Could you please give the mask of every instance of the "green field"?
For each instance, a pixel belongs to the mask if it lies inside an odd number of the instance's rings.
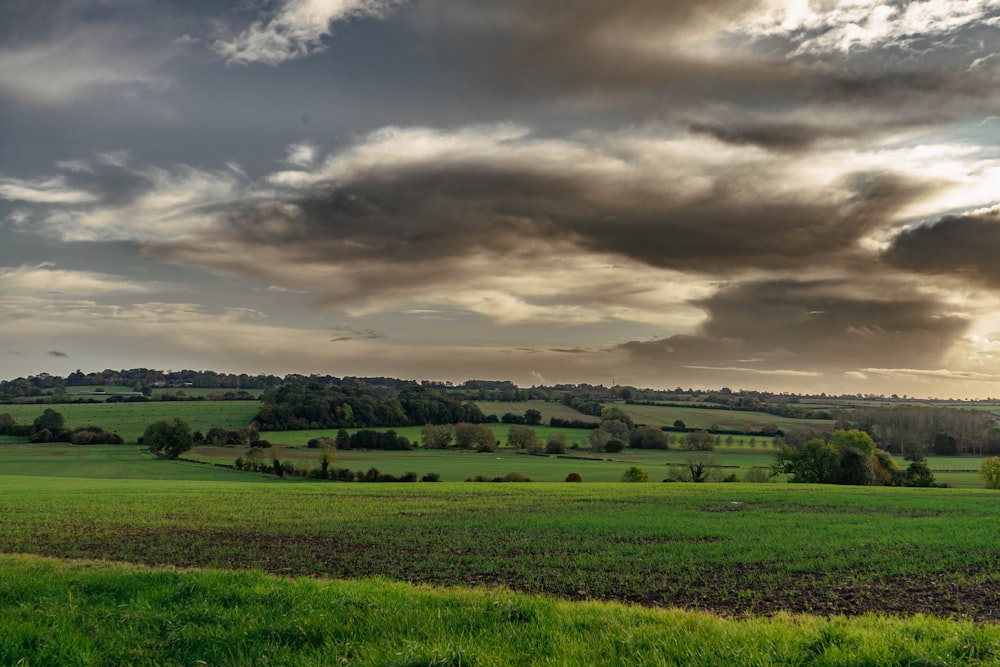
[[[211,466],[155,459],[137,445],[80,447],[16,443],[0,446],[0,553],[29,555],[0,558],[0,664],[175,665],[201,664],[518,665],[786,665],[927,665],[996,664],[1000,657],[1000,495],[981,489],[914,489],[767,484],[476,484],[472,483],[346,484],[244,473]],[[431,464],[496,461],[496,456],[451,451],[419,452],[338,452],[337,466],[364,467],[366,455]],[[617,474],[630,461],[653,467],[683,453],[625,451],[614,461],[593,461],[584,479]],[[500,454],[500,471],[538,465],[539,476],[562,473],[566,459]],[[727,464],[745,466],[768,458],[770,453],[746,448],[716,453]],[[279,450],[281,456],[317,454],[301,447]],[[235,449],[202,452],[205,459],[236,454]],[[947,459],[956,471],[974,459]],[[163,567],[153,570],[110,562]]]
[[[63,415],[69,428],[74,428],[89,425],[95,425],[119,434],[127,441],[134,442],[150,423],[165,417],[177,418],[186,422],[195,430],[207,431],[212,426],[234,429],[245,427],[259,410],[259,403],[255,401],[175,401],[165,402],[149,401],[151,402],[106,404],[102,403],[43,405],[0,405],[0,413],[10,413],[18,423],[30,423],[50,407]]]
[[[67,563],[28,557],[0,557],[0,663],[11,665],[123,665],[150,666],[339,665],[407,667],[442,665],[699,665],[706,667],[805,665],[866,665],[870,666],[935,665],[958,667],[997,662],[1000,627],[922,617],[905,619],[868,615],[853,619],[779,615],[773,618],[727,619],[705,614],[589,602],[567,602],[499,590],[417,587],[378,580],[358,581],[291,580],[249,571],[183,571],[91,562]]]
[[[689,428],[718,430],[756,431],[768,424],[785,431],[807,428],[822,430],[832,430],[834,422],[830,420],[804,419],[789,419],[762,412],[665,406],[610,404],[621,409],[636,423],[657,426],[672,425],[678,418]]]

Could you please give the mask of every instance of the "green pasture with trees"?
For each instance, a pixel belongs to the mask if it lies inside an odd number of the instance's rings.
[[[267,386],[262,399],[0,406],[0,545],[0,569],[0,664],[538,664],[976,664],[1000,662],[1000,578],[996,546],[1000,541],[1000,434],[988,412],[902,405],[887,409],[831,410],[835,419],[801,419],[742,408],[761,401],[721,393],[689,407],[629,403],[568,394],[563,401],[472,402],[467,393],[401,382]],[[103,445],[110,433],[124,443]]]

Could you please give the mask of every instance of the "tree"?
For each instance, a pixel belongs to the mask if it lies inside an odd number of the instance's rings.
[[[31,432],[33,434],[46,429],[55,435],[65,430],[65,420],[62,414],[50,408],[46,408],[42,414],[33,421]]]
[[[678,419],[673,422],[673,428],[677,430],[686,430],[686,425],[684,421]]]
[[[636,466],[632,466],[622,476],[622,482],[630,482],[634,483],[641,482],[648,482],[648,473],[640,467]]]
[[[634,424],[632,420],[624,411],[614,406],[604,406],[601,410],[601,414],[600,415],[602,422],[622,422],[630,431]],[[624,439],[628,440],[627,435]]]
[[[451,442],[453,435],[453,427],[449,424],[438,425],[426,424],[421,431],[422,443],[424,448],[441,449],[447,448]]]
[[[1000,488],[1000,457],[993,456],[985,459],[982,464],[979,473],[980,477],[985,481],[987,488],[996,490]]]
[[[542,413],[536,409],[528,408],[530,409],[525,410],[524,417],[524,424],[529,425],[540,425],[542,421]]]
[[[454,435],[456,446],[462,449],[474,449],[484,445],[491,445],[495,442],[495,438],[491,430],[483,424],[458,423],[454,429]]]
[[[338,430],[335,440],[335,448],[342,450],[350,449],[351,443],[350,435],[346,429],[342,428]]]
[[[535,449],[539,446],[539,442],[537,434],[531,427],[523,425],[514,424],[508,429],[507,445],[514,448],[528,450]]]
[[[781,445],[776,454],[776,462],[773,469],[777,473],[789,475],[789,481],[796,483],[834,483],[839,469],[840,453],[835,446],[818,438],[812,438],[797,449],[787,445]]]
[[[716,440],[714,436],[707,431],[701,430],[687,433],[681,440],[681,447],[686,450],[691,451],[710,451],[714,449]]]
[[[548,454],[556,455],[565,453],[566,449],[566,438],[565,433],[553,433],[548,437],[545,449]]]
[[[651,426],[646,426],[638,429],[633,432],[630,439],[630,446],[634,448],[667,450],[669,445],[666,434],[659,428]]]
[[[144,430],[143,442],[154,454],[170,459],[175,459],[193,447],[193,436],[189,425],[181,420],[172,418],[165,418],[151,424]]]
[[[887,452],[877,449],[873,440],[867,433],[859,430],[835,430],[827,441],[820,438],[811,438],[797,447],[786,443],[780,445],[775,456],[774,473],[789,475],[790,482],[858,485],[896,485],[903,476]]]
[[[935,478],[926,461],[923,457],[913,459],[907,470],[903,482],[904,486],[913,487],[931,487],[935,486]]]

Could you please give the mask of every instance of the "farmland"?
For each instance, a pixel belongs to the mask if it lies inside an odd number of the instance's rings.
[[[920,612],[993,620],[1000,611],[995,546],[1000,536],[1000,510],[986,490],[856,489],[780,485],[442,484],[377,485],[265,481],[233,473],[226,481],[97,479],[2,476],[0,552],[231,569],[257,568],[284,575],[355,578],[379,575],[402,581],[447,585],[488,585],[567,598],[634,602],[656,606],[680,606],[728,614],[771,613],[781,610],[819,613]],[[200,473],[202,467],[162,462]]]
[[[620,664],[622,660],[646,664],[789,664],[841,664],[849,657],[867,656],[867,664],[900,664],[901,657],[964,665],[997,655],[1000,571],[997,567],[1000,513],[994,493],[978,489],[851,488],[778,484],[471,484],[467,483],[349,484],[278,478],[153,457],[136,445],[80,447],[10,443],[0,446],[0,551],[24,556],[3,558],[0,609],[0,662],[108,664],[100,656],[126,656],[131,664],[247,664],[266,654],[272,664],[327,664],[347,655],[350,664],[491,664],[494,655],[516,664]],[[413,465],[424,456],[472,461],[484,455],[459,452],[383,452]],[[891,619],[869,613],[924,614],[989,622],[986,626],[927,618]],[[565,464],[563,459],[511,455],[511,461]],[[381,625],[360,637],[348,629],[371,621]],[[184,570],[93,564],[94,559]],[[625,461],[602,463],[618,474]],[[505,642],[504,634],[517,627],[518,640]],[[376,453],[338,452],[341,457]]]
[[[536,427],[542,439],[561,432],[581,447],[562,456],[533,456],[503,448],[497,452],[441,450],[336,451],[333,467],[441,474],[442,483],[353,484],[243,472],[204,463],[231,464],[246,448],[198,446],[185,456],[201,463],[158,459],[141,446],[33,444],[5,435],[0,448],[0,554],[0,618],[0,664],[260,664],[428,665],[433,664],[975,664],[1000,660],[1000,506],[974,473],[983,457],[930,457],[927,462],[949,489],[924,489],[745,483],[616,483],[631,465],[642,466],[658,482],[693,455],[673,448],[594,453],[585,447],[588,430]],[[196,428],[245,426],[257,402],[194,402],[59,405],[69,424],[106,424],[134,436],[159,416],[180,416]],[[719,474],[742,478],[751,467],[769,467],[774,455],[769,438],[738,438],[710,453]],[[318,452],[303,445],[330,430],[264,433],[276,445],[263,454],[315,467]],[[474,476],[498,477],[516,470],[533,480],[532,484],[480,484],[461,481]],[[657,423],[678,414],[660,406],[638,406],[633,419]],[[3,406],[21,421],[33,420],[46,406]],[[505,441],[509,424],[490,424],[496,440]],[[420,427],[405,427],[395,431],[419,442]],[[713,419],[738,412],[692,409]],[[583,475],[583,484],[563,483],[569,471]]]
[[[54,408],[63,415],[69,427],[96,425],[119,434],[127,441],[135,442],[150,423],[165,417],[177,418],[186,422],[195,430],[207,431],[212,425],[234,430],[246,426],[259,409],[258,401],[151,401],[134,403],[74,403],[54,405],[28,405],[24,404],[0,405],[0,413],[9,413],[20,423],[30,423],[47,408]]]

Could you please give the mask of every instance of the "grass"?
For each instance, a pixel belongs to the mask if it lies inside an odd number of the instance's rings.
[[[770,614],[782,610],[825,614],[922,613],[990,620],[1000,618],[1000,574],[996,549],[1000,536],[1000,505],[995,492],[980,490],[855,488],[769,484],[473,484],[469,483],[353,484],[280,480],[233,472],[220,480],[152,480],[0,476],[0,552],[218,569],[258,569],[281,575],[344,578],[387,577],[398,581],[449,586],[502,586],[528,593],[666,607],[679,606],[730,614]],[[160,462],[195,474],[210,467]]]
[[[767,425],[772,425],[784,431],[807,428],[822,430],[832,430],[834,424],[833,420],[805,419],[790,419],[762,412],[665,406],[609,404],[621,409],[636,423],[657,426],[672,425],[678,418],[689,428],[719,430],[734,430],[747,432],[757,430]]]
[[[68,426],[72,428],[88,425],[96,425],[119,434],[127,441],[134,442],[150,423],[165,417],[174,417],[187,422],[193,430],[205,432],[212,426],[234,429],[245,427],[259,410],[258,401],[181,401],[163,402],[151,401],[138,403],[98,403],[43,405],[0,405],[0,413],[9,413],[20,423],[30,423],[48,408],[52,408],[63,415]]]
[[[735,620],[677,610],[650,610],[613,604],[566,602],[496,590],[441,589],[373,581],[288,580],[254,572],[182,571],[96,563],[61,563],[38,558],[8,557],[0,559],[0,628],[0,663],[15,665],[85,664],[90,665],[321,665],[396,666],[445,665],[817,665],[977,665],[999,659],[1000,627],[919,617],[905,619],[868,616],[854,619],[789,616]]]
[[[0,446],[0,546],[0,561],[0,664],[173,665],[498,665],[967,665],[1000,663],[1000,502],[987,490],[857,488],[776,484],[344,484],[288,480],[152,458],[139,447],[30,446],[20,443]],[[403,462],[429,454],[463,460],[484,456],[457,452],[388,452]],[[760,452],[722,451],[722,457],[761,456]],[[664,452],[625,452],[663,459]]]

